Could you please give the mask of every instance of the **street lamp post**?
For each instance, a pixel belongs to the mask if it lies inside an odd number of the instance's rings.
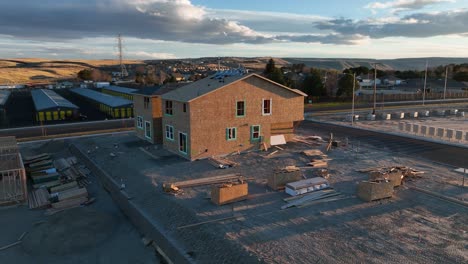
[[[374,101],[373,104],[373,108],[372,115],[375,115],[376,111],[376,90],[377,86],[376,82],[377,78],[377,62],[374,66],[374,92],[373,97]]]

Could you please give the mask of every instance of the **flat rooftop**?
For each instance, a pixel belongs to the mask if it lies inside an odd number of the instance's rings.
[[[467,261],[466,242],[468,238],[468,208],[408,189],[413,185],[451,197],[468,199],[467,190],[459,187],[461,175],[452,168],[415,157],[391,153],[361,142],[359,150],[346,145],[328,151],[330,176],[329,181],[334,189],[345,195],[345,199],[312,205],[302,208],[279,209],[286,204],[283,199],[290,196],[281,191],[274,191],[266,186],[267,177],[272,174],[274,169],[292,165],[304,167],[311,159],[300,152],[310,149],[325,149],[326,143],[303,143],[316,132],[300,128],[296,137],[300,140],[268,151],[228,156],[231,160],[241,165],[233,168],[221,169],[216,168],[206,160],[189,162],[161,148],[137,139],[134,133],[76,139],[71,141],[118,182],[125,183],[126,192],[136,204],[192,256],[195,262],[204,263],[359,263],[365,260],[375,263],[463,263]],[[364,202],[356,197],[357,182],[368,179],[369,175],[356,171],[361,168],[401,165],[426,172],[421,179],[416,179],[396,189],[393,198],[370,203]],[[213,176],[224,175],[238,172],[249,179],[249,196],[247,200],[219,207],[209,200],[211,186],[202,186],[183,189],[183,195],[172,196],[164,193],[161,187],[163,183]],[[302,174],[308,178],[315,177],[315,169],[305,169]],[[186,226],[207,221],[207,223],[193,226]],[[277,153],[269,155],[276,149]]]
[[[138,89],[128,88],[126,87],[114,86],[110,85],[112,86],[107,86],[102,88],[103,90],[107,90],[121,93],[126,94],[130,94],[130,95],[138,91]]]
[[[11,94],[11,92],[9,91],[4,90],[0,90],[0,106],[4,106],[8,100]]]
[[[104,104],[111,107],[120,107],[132,105],[133,103],[132,101],[116,96],[114,96],[98,92],[90,89],[84,88],[76,88],[69,90],[72,92],[92,100],[96,102]]]
[[[50,109],[59,108],[78,109],[78,107],[52,90],[41,89],[37,89],[31,91],[32,98],[35,106],[36,111],[40,111]]]

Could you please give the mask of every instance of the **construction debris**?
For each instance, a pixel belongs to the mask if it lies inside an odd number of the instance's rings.
[[[312,193],[308,193],[303,195],[301,195],[298,197],[291,197],[286,200],[287,204],[282,206],[281,208],[282,210],[293,207],[298,207],[303,206],[310,203],[318,201],[324,202],[325,201],[330,201],[327,199],[334,198],[341,198],[345,196],[340,193],[333,190],[321,190]]]
[[[217,168],[224,169],[232,167],[238,166],[239,164],[228,159],[224,157],[211,157],[207,159],[211,164]]]
[[[319,177],[314,177],[316,178],[307,179],[294,182],[293,182],[286,184],[285,192],[292,196],[294,196],[306,193],[320,190],[325,189],[329,187],[329,185],[328,181],[323,178]]]
[[[363,200],[368,202],[392,197],[393,193],[394,184],[389,181],[363,181],[358,184],[357,191],[357,196]]]
[[[163,183],[163,191],[171,193],[178,193],[183,188],[193,187],[207,185],[229,183],[244,182],[245,178],[239,174],[229,174],[225,175],[211,177],[208,177],[195,179],[170,183]]]
[[[60,158],[52,161],[49,154],[42,154],[27,158],[24,161],[28,175],[32,180],[34,184],[28,200],[30,209],[53,207],[47,211],[49,214],[89,203],[87,189],[84,187],[89,184],[88,175],[91,172],[83,165],[79,165],[76,157]]]
[[[248,195],[248,185],[247,181],[242,183],[226,184],[217,185],[213,185],[211,191],[211,201],[218,205],[222,205],[235,202],[240,201],[247,199]]]
[[[298,167],[294,166],[287,166],[287,167],[280,169],[274,171],[273,174],[269,175],[267,184],[271,189],[276,190],[284,189],[286,184],[288,183],[297,181],[302,179],[302,173]]]
[[[369,180],[371,181],[378,180],[382,181],[383,180],[387,180],[393,183],[395,187],[399,186],[406,177],[410,178],[421,177],[420,175],[424,174],[424,172],[413,169],[409,167],[403,166],[394,166],[390,167],[375,167],[364,169],[357,170],[358,172],[369,173]]]

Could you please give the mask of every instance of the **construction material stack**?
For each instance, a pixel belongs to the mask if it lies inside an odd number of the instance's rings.
[[[287,167],[280,169],[275,170],[268,178],[268,185],[271,189],[275,190],[279,190],[284,189],[286,184],[288,183],[297,181],[302,179],[302,173],[298,167],[294,166],[287,166]]]
[[[229,184],[213,185],[211,189],[211,201],[218,205],[222,205],[240,201],[247,199],[248,195],[248,182],[238,182],[240,183]]]

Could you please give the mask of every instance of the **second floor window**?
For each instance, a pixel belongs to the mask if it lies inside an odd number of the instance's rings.
[[[236,140],[237,136],[237,128],[233,127],[229,128],[227,128],[226,131],[226,138],[228,141],[232,140]]]
[[[272,99],[263,99],[262,111],[263,115],[271,115],[271,109]]]
[[[166,101],[165,102],[165,113],[168,115],[172,115],[173,113],[173,102],[168,100]]]
[[[236,106],[236,116],[240,117],[245,116],[245,101],[237,101]]]

